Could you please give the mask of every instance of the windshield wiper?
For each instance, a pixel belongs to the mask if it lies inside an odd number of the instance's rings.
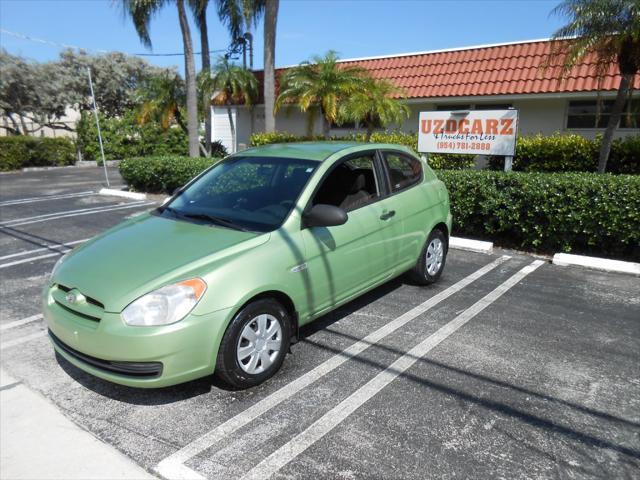
[[[186,213],[180,212],[181,217],[203,220],[229,228],[242,231],[249,231],[249,230],[233,222],[226,219],[208,214],[200,213]]]

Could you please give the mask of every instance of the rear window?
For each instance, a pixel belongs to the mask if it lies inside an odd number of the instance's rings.
[[[422,166],[420,161],[410,156],[392,152],[386,152],[384,156],[390,179],[392,192],[396,192],[407,188],[420,182],[422,178]]]

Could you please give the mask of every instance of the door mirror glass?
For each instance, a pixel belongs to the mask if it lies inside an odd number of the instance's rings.
[[[303,215],[304,227],[326,227],[342,225],[347,222],[348,216],[344,209],[333,205],[321,204],[316,204],[308,212]]]

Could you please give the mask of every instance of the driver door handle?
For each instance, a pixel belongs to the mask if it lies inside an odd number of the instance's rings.
[[[391,210],[391,211],[384,212],[380,217],[381,220],[387,220],[391,218],[396,214],[395,210]]]

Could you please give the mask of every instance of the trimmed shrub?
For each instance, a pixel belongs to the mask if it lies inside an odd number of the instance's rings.
[[[72,140],[63,137],[57,138],[18,136],[11,136],[7,137],[0,137],[0,171],[5,171],[16,170],[21,168],[41,166],[62,166],[74,164],[76,160],[75,153],[75,146]]]
[[[171,156],[186,155],[188,151],[188,139],[185,133],[179,128],[170,128],[165,131],[158,124],[150,123],[139,125],[136,120],[134,111],[130,111],[120,118],[108,118],[102,115],[99,117],[105,155],[106,160],[119,160],[127,158],[147,156]],[[96,124],[94,118],[90,112],[84,112],[77,125],[77,141],[84,160],[95,160],[101,163],[101,157]]]
[[[170,194],[177,188],[181,187],[204,170],[217,162],[220,158],[196,158],[176,156],[162,156],[160,157],[149,157],[131,158],[121,161],[118,168],[124,180],[134,190],[151,193],[165,193]]]
[[[640,260],[640,176],[584,173],[530,173],[478,171],[439,171],[438,175],[445,183],[449,191],[454,222],[453,234],[491,240],[503,246],[548,253],[561,251]]]
[[[280,132],[266,133],[254,133],[250,139],[251,146],[259,146],[277,143],[285,143],[307,141],[321,141],[325,140],[336,141],[350,141],[365,142],[365,134],[355,134],[344,136],[334,136],[327,139],[322,135],[306,136],[300,136],[285,132]],[[464,169],[473,167],[474,163],[474,157],[467,155],[441,154],[429,154],[428,161],[429,165],[435,169]],[[417,145],[418,139],[417,134],[396,131],[392,132],[374,132],[371,137],[370,141],[376,143],[387,143],[403,145],[413,149],[417,154]]]
[[[597,171],[598,160],[602,137],[598,136],[594,139],[590,140],[576,134],[570,135],[563,135],[558,133],[552,136],[537,135],[528,137],[519,137],[513,163],[513,171],[538,172],[567,172],[571,171],[588,172],[593,172]],[[607,166],[607,173],[640,173],[640,136],[631,136],[614,140]],[[499,170],[503,168],[504,157],[490,157],[489,163],[492,169]]]

